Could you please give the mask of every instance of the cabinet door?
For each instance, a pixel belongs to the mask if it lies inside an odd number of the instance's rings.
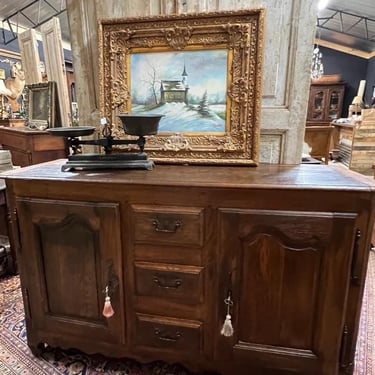
[[[323,121],[325,116],[324,112],[325,110],[326,94],[324,90],[322,88],[318,87],[319,88],[313,87],[315,88],[311,88],[310,93],[308,112],[308,114],[307,119],[313,121]]]
[[[327,113],[326,116],[327,116],[326,120],[330,122],[341,117],[342,108],[343,100],[344,87],[342,86],[335,86],[330,89],[329,88],[328,97]]]
[[[216,359],[231,357],[240,360],[246,360],[257,366],[291,370],[303,374],[337,374],[339,355],[347,297],[353,243],[355,236],[355,214],[340,213],[248,210],[240,210],[221,209],[219,213],[219,228],[221,248],[219,292],[218,300],[219,308],[216,337]],[[226,306],[223,302],[231,289],[233,304],[231,310],[234,333],[230,338],[219,334],[226,315]]]
[[[75,344],[75,339],[91,341],[93,349],[97,343],[122,343],[124,335],[124,318],[123,305],[119,302],[123,300],[120,230],[120,217],[118,204],[28,199],[17,199],[17,206],[21,231],[22,248],[19,259],[22,264],[23,286],[26,290],[28,310],[28,339],[36,341],[42,337],[63,337],[69,346]],[[115,314],[107,320],[102,314],[105,296],[104,290],[108,285],[112,304]]]

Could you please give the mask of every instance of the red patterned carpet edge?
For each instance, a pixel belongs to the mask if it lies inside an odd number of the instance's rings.
[[[193,375],[189,371],[178,365],[171,365],[158,361],[147,364],[141,364],[131,359],[111,360],[98,356],[90,356],[79,352],[48,348],[46,350],[41,358],[34,357],[27,346],[23,306],[18,276],[0,280],[0,375],[98,375],[102,374],[125,375]],[[375,259],[375,253],[371,253],[370,256],[367,277],[362,307],[359,334],[356,351],[354,375],[375,375],[375,367],[373,363],[375,357]]]

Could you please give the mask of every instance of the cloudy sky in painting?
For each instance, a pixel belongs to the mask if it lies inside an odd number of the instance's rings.
[[[150,96],[150,89],[152,82],[156,82],[155,87],[159,96],[160,90],[160,80],[181,80],[184,64],[188,75],[189,94],[194,96],[201,97],[207,89],[207,95],[212,97],[217,96],[225,98],[227,83],[227,50],[206,50],[204,51],[161,52],[157,53],[136,53],[130,55],[130,82],[132,97],[137,96],[138,99],[144,99]]]

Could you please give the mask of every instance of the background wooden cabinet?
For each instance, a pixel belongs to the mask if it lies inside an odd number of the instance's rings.
[[[329,125],[332,121],[341,117],[344,93],[345,88],[345,84],[341,83],[342,84],[311,84],[310,89],[308,107],[306,126],[314,125]]]
[[[311,84],[310,89],[307,117],[304,140],[311,149],[310,154],[313,158],[320,160],[324,160],[325,164],[328,164],[330,151],[333,147],[332,136],[333,128],[331,124],[332,121],[341,117],[345,85],[343,84]]]
[[[11,151],[13,165],[24,167],[30,165],[67,157],[68,153],[68,149],[64,138],[50,135],[47,131],[33,130],[25,127],[21,128],[1,127],[0,125],[0,147]]]

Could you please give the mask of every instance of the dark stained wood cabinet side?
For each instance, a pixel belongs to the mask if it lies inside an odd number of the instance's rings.
[[[64,138],[53,136],[44,131],[32,129],[25,127],[4,127],[0,126],[0,147],[8,150],[11,152],[13,165],[23,167],[48,161],[59,159],[66,158],[68,154],[68,149]]]
[[[13,227],[19,246],[17,252],[27,320],[28,343],[37,355],[39,343],[65,347],[73,347],[89,353],[101,353],[108,356],[131,357],[144,361],[159,360],[182,363],[192,369],[214,370],[225,375],[265,374],[341,375],[352,373],[360,310],[374,218],[375,181],[338,167],[305,165],[295,166],[260,166],[256,168],[187,166],[158,166],[152,171],[78,172],[60,172],[61,163],[56,161],[12,172],[6,177]],[[107,319],[101,315],[106,284],[114,287],[111,297],[116,315]],[[229,294],[233,302],[230,308],[234,333],[227,338],[220,332],[227,313],[225,301]]]

